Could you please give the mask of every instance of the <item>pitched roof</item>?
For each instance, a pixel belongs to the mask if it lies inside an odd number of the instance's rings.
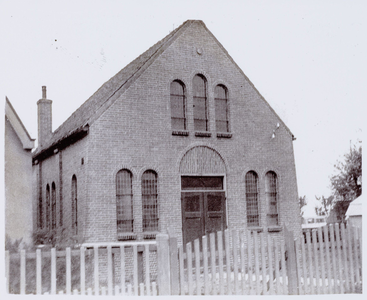
[[[200,23],[214,39],[230,59],[244,76],[266,104],[273,112],[277,116],[291,136],[295,138],[288,128],[258,91],[248,78],[233,60],[226,50],[215,37],[206,27],[203,21],[197,20],[188,20],[150,48],[138,57],[106,82],[85,102],[62,124],[53,132],[51,138],[45,143],[43,147],[39,147],[34,153],[33,158],[44,152],[51,147],[56,145],[62,140],[78,132],[89,125],[103,113],[154,61],[162,52],[166,49],[193,23]]]
[[[362,196],[360,196],[354,200],[350,203],[345,215],[348,216],[358,216],[362,215]]]
[[[33,156],[35,157],[43,151],[70,135],[92,121],[94,116],[104,110],[112,104],[115,99],[123,93],[154,60],[154,59],[176,39],[178,35],[186,29],[191,23],[196,21],[190,20],[184,23],[150,48],[130,63],[124,68],[106,82],[85,102],[62,124],[54,131],[51,137],[42,148],[38,148]]]
[[[5,111],[5,115],[8,120],[15,131],[22,144],[24,149],[30,150],[34,148],[34,143],[35,139],[32,139],[29,134],[16,112],[8,98],[6,97]]]

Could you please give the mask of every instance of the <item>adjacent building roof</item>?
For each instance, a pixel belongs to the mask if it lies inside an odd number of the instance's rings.
[[[348,208],[346,212],[346,216],[348,217],[353,216],[362,216],[362,195],[361,195],[350,203]]]
[[[16,112],[8,98],[6,96],[5,111],[5,115],[8,120],[15,131],[23,146],[23,149],[30,150],[34,148],[34,143],[35,139],[32,139],[29,134]]]
[[[45,143],[43,147],[36,150],[33,156],[34,159],[43,152],[59,143],[62,140],[69,137],[89,125],[101,115],[107,108],[111,106],[116,99],[147,69],[164,50],[168,47],[189,27],[194,23],[200,23],[209,33],[237,67],[259,94],[272,111],[276,114],[267,102],[260,94],[246,76],[229,55],[222,45],[217,40],[206,27],[202,21],[196,20],[188,20],[142,54],[105,83],[85,102],[58,128],[53,133],[50,139]],[[278,117],[291,136],[295,138],[286,125]]]

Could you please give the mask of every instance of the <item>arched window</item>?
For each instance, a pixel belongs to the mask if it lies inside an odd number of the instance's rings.
[[[204,76],[198,73],[193,79],[193,94],[194,116],[194,127],[195,131],[208,131],[209,127],[208,120],[208,106],[206,86],[206,80]]]
[[[170,90],[171,115],[171,125],[173,130],[186,130],[186,108],[184,90],[184,85],[180,82],[176,80],[172,82],[171,81]]]
[[[52,184],[51,201],[51,219],[52,229],[55,229],[56,227],[56,187],[54,181]]]
[[[132,173],[128,170],[120,170],[116,175],[116,202],[117,224],[117,233],[133,232],[133,208],[132,177]]]
[[[268,225],[278,225],[278,221],[277,194],[277,176],[275,172],[271,171],[270,171],[266,173],[265,182],[265,189],[267,205],[268,206],[267,221]]]
[[[216,127],[216,131],[219,132],[229,132],[229,128],[228,107],[228,95],[226,87],[222,85],[217,85],[215,88],[215,109]]]
[[[78,233],[78,224],[77,213],[78,209],[77,204],[77,179],[75,175],[73,175],[72,180],[71,190],[71,194],[72,216],[72,224],[73,234],[77,235]]]
[[[257,174],[253,171],[249,171],[246,175],[245,177],[246,191],[246,196],[247,218],[247,224],[249,227],[254,226],[259,226],[259,219],[258,198],[258,178]]]
[[[50,229],[51,225],[50,227],[50,188],[49,184],[47,184],[46,189],[46,199],[45,208],[46,222],[45,227],[48,229]]]
[[[143,172],[142,179],[142,194],[143,216],[143,231],[146,232],[154,231],[158,231],[158,206],[157,199],[158,201],[157,180],[157,173],[151,170]]]

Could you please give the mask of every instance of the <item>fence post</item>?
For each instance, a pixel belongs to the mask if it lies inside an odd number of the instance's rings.
[[[296,256],[295,249],[293,232],[288,230],[285,226],[284,228],[284,233],[286,252],[286,265],[288,281],[288,291],[290,295],[296,295],[298,294],[297,289],[297,273]]]
[[[160,234],[162,233],[156,235],[157,247],[157,258],[158,278],[158,283],[159,295],[171,295],[170,284],[170,264],[169,243],[169,239],[167,234]]]
[[[178,252],[177,239],[175,236],[171,235],[169,237],[169,242],[170,262],[170,269],[171,289],[171,295],[179,295],[179,288],[178,267]]]

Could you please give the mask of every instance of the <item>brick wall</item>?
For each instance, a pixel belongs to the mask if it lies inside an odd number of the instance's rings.
[[[78,177],[78,195],[83,206],[79,221],[84,226],[83,237],[85,242],[117,241],[116,220],[116,195],[115,178],[118,171],[124,168],[129,169],[133,174],[134,230],[137,234],[137,239],[142,239],[142,216],[141,177],[144,171],[151,169],[158,173],[159,230],[166,233],[168,228],[178,236],[179,243],[182,243],[181,197],[179,164],[186,152],[196,146],[210,147],[221,156],[226,165],[225,179],[227,208],[227,221],[230,228],[246,228],[245,178],[246,171],[253,170],[258,174],[260,218],[260,224],[263,230],[267,230],[266,217],[267,205],[265,201],[265,174],[270,170],[275,171],[278,177],[279,215],[280,225],[286,225],[298,235],[301,235],[295,166],[291,134],[273,111],[222,48],[200,23],[192,23],[145,71],[96,121],[91,124],[88,136],[78,143],[63,151],[63,164],[65,180],[64,186],[65,204],[70,194],[71,177],[74,169],[80,170],[83,182],[80,186]],[[193,118],[192,78],[198,73],[203,74],[207,80],[211,137],[195,137]],[[170,108],[170,82],[176,79],[181,80],[185,85],[187,104],[187,116],[189,136],[172,136]],[[231,138],[217,138],[215,130],[215,118],[214,89],[217,84],[224,84],[228,89]],[[54,156],[45,169],[57,164],[57,155]],[[270,138],[277,123],[281,123],[274,139]],[[86,158],[84,167],[80,165],[80,158],[84,154]],[[51,179],[51,171],[46,171],[44,176]],[[201,48],[203,52],[200,56],[195,49]]]

